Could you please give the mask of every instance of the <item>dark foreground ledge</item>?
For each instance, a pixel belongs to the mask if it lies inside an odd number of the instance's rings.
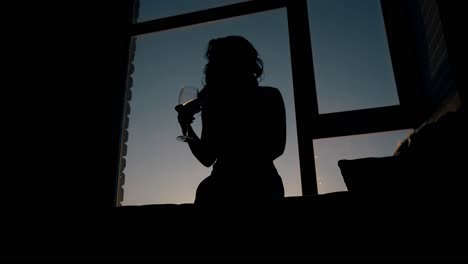
[[[346,192],[308,197],[291,197],[274,206],[261,206],[246,208],[224,208],[216,210],[196,207],[192,204],[132,206],[116,208],[103,212],[82,211],[78,212],[61,212],[52,219],[33,216],[9,232],[8,245],[2,249],[4,258],[27,259],[124,259],[181,260],[231,260],[266,259],[270,260],[321,259],[329,260],[352,259],[459,259],[467,257],[466,222],[460,207],[419,200],[401,202],[395,198],[384,199],[364,197],[355,197]]]

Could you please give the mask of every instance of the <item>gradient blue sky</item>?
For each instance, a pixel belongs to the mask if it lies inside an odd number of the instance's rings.
[[[205,62],[204,55],[209,39],[231,35],[241,35],[249,39],[259,52],[265,64],[265,74],[261,84],[279,88],[284,98],[287,112],[287,142],[285,154],[274,162],[283,179],[287,196],[297,196],[301,194],[290,55],[286,10],[285,8],[139,36],[136,39],[135,69],[130,118],[124,201],[124,205],[171,203],[193,203],[197,185],[210,174],[211,168],[205,168],[192,156],[187,145],[175,139],[180,133],[174,109],[182,84],[202,87],[203,69]],[[398,98],[395,87],[380,7],[379,0],[356,1],[346,0],[308,0],[309,17],[320,113],[334,112],[398,104]],[[337,165],[338,160],[344,158],[350,159],[368,156],[384,156],[391,155],[399,140],[406,136],[407,131],[392,132],[314,141],[319,188],[319,193],[346,190]],[[241,1],[160,1],[142,0],[140,4],[140,22],[165,16],[233,3]],[[194,126],[196,131],[200,131],[200,123],[197,119]]]

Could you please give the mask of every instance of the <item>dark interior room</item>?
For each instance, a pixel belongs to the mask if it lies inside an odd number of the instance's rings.
[[[12,208],[12,213],[22,217],[6,217],[8,233],[2,256],[8,259],[217,260],[438,260],[467,259],[466,176],[464,172],[466,137],[466,103],[464,12],[461,1],[415,0],[326,1],[320,0],[180,1],[120,0],[116,1],[69,3],[31,8],[26,32],[44,32],[27,43],[38,43],[30,51],[34,56],[34,81],[52,78],[50,86],[59,90],[60,109],[71,109],[70,114],[51,106],[45,112],[54,113],[54,129],[44,129],[45,122],[36,120],[32,126],[49,136],[57,149],[41,148],[41,157],[29,165],[36,176],[17,177],[22,189],[30,195]],[[267,125],[284,117],[286,123],[283,148],[274,163],[285,189],[280,199],[233,203],[229,199],[203,204],[201,181],[210,175],[212,162],[205,164],[195,150],[196,142],[206,142],[210,104],[203,105],[201,115],[192,115],[195,134],[203,122],[203,135],[187,144],[175,139],[182,134],[175,109],[181,85],[189,84],[204,88],[197,96],[210,98],[208,70],[206,51],[209,39],[239,34],[252,42],[263,60],[264,73],[259,85],[278,88],[284,100],[286,114],[265,115],[253,123],[267,128],[246,144],[247,148],[239,158],[262,160],[251,146],[258,143],[262,149],[274,148],[276,128]],[[221,129],[220,143],[235,149],[243,142],[232,139],[233,132]],[[248,103],[238,103],[231,125],[248,109]],[[254,165],[239,166],[240,174],[253,175]],[[13,190],[6,190],[7,197],[21,197]],[[212,171],[222,165],[219,153]],[[268,109],[268,101],[261,101],[258,108]],[[42,66],[43,60],[53,64],[52,69]],[[240,134],[243,127],[231,128]],[[48,170],[50,161],[55,169]]]

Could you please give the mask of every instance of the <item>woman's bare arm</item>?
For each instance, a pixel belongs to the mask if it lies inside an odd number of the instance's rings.
[[[199,138],[191,126],[189,126],[188,130],[188,134],[189,136],[194,138],[196,140],[192,140],[188,141],[189,146],[192,153],[204,166],[209,167],[216,161],[216,158],[210,145],[206,138],[206,135],[204,135],[204,131],[202,131],[202,139]],[[204,126],[203,125],[202,130],[206,130]]]

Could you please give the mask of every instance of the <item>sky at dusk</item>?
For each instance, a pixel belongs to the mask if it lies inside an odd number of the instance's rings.
[[[174,108],[182,85],[191,85],[202,89],[203,69],[206,63],[204,55],[210,39],[232,35],[241,35],[250,41],[258,51],[264,63],[264,75],[260,85],[276,87],[281,91],[287,111],[287,139],[285,153],[274,162],[284,182],[286,196],[302,196],[300,178],[290,52],[286,8],[269,11],[138,36],[136,40],[131,107],[129,129],[127,164],[125,170],[124,205],[193,203],[198,183],[210,174],[211,168],[204,167],[192,155],[187,145],[176,140],[181,133]],[[319,109],[319,113],[327,113],[399,104],[388,48],[379,0],[314,0],[308,2],[308,8]],[[382,133],[314,140],[315,158],[319,193],[347,190],[336,163],[340,159],[351,159],[371,156],[375,157],[391,155],[399,142],[409,131],[394,131]],[[239,2],[231,0],[164,1],[140,0],[140,10],[138,22]],[[200,116],[194,122],[194,131],[201,132]],[[236,97],[236,90],[231,94]]]

